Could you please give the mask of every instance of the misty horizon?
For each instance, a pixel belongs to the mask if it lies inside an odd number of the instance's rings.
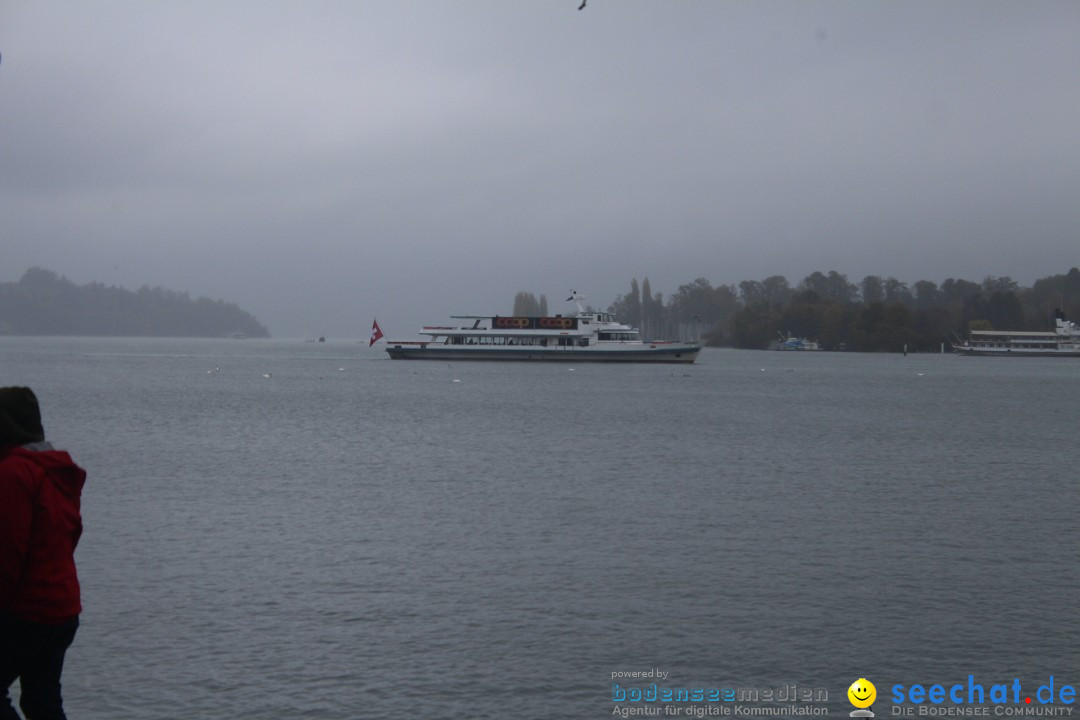
[[[665,298],[700,276],[717,286],[781,275],[794,285],[815,271],[835,271],[855,282],[868,275],[932,281],[1008,276],[1024,286],[1080,264],[1080,150],[1073,125],[1080,112],[1080,6],[1072,2],[750,3],[606,1],[499,4],[419,1],[396,3],[69,4],[45,2],[5,7],[0,17],[0,197],[2,282],[14,282],[31,266],[49,269],[77,284],[159,287],[233,303],[256,316],[277,337],[365,337],[374,316],[388,334],[406,335],[452,314],[509,312],[516,292],[546,294],[554,314],[572,287],[603,308],[645,276]]]
[[[528,295],[532,300],[546,303],[549,315],[559,315],[574,311],[578,305],[572,298],[558,299],[558,294],[536,293],[526,290],[522,290],[517,293]],[[144,288],[169,294],[174,293],[189,297],[191,301],[205,300],[228,304],[245,313],[250,312],[227,298],[206,296],[193,296],[182,288],[165,288],[143,284],[136,289],[113,285],[104,286],[133,293]],[[576,299],[587,309],[591,308],[600,311],[608,311],[632,291],[631,282],[636,286],[639,278],[631,278],[623,292],[605,302],[597,302],[580,293],[576,293]],[[1010,276],[987,276],[979,281],[968,278],[947,278],[940,282],[930,281],[939,288],[945,282],[950,280],[970,282],[977,285],[996,284],[1010,280],[1016,283],[1019,289],[1031,289],[1032,283],[1020,283]],[[516,297],[507,304],[511,309],[485,309],[481,312],[449,311],[445,317],[431,318],[424,325],[440,322],[454,315],[517,315],[513,308]],[[354,341],[367,339],[371,329],[371,320],[377,320],[377,315],[365,323],[362,318],[355,334],[346,333],[338,334],[334,339]],[[305,330],[301,335],[281,335],[273,332],[273,327],[268,327],[271,337],[282,339],[295,338],[313,339],[317,337],[325,340],[328,334],[317,330]],[[96,281],[83,284],[73,283],[70,279],[45,268],[30,268],[27,272],[38,270],[55,276],[61,282],[69,282],[82,288],[92,285],[105,285]],[[923,278],[909,282],[890,276],[878,276],[878,280],[898,280],[905,292],[913,292],[917,283],[927,279]],[[808,276],[795,281],[790,278],[783,278],[793,292],[798,291],[806,281],[812,279]],[[653,296],[660,294],[665,305],[669,303],[674,292],[666,292],[652,288],[649,280],[649,289]],[[419,325],[412,329],[392,330],[394,337],[402,339],[421,329]],[[871,276],[857,279],[847,278],[841,274],[852,286],[856,296],[860,294],[861,282]],[[722,286],[731,289],[733,295],[738,298],[741,293],[738,282]],[[252,313],[253,319],[267,327],[266,322]],[[1041,280],[1067,273],[1054,273],[1035,280]],[[701,278],[680,283],[680,287],[690,285]],[[746,281],[759,282],[768,278],[755,279],[747,278]],[[386,323],[380,321],[380,328],[385,328]],[[821,275],[828,275],[830,271],[824,271]],[[644,291],[645,287],[640,287],[638,291]],[[0,283],[9,282],[0,279]],[[718,289],[722,285],[713,285]],[[868,302],[860,298],[859,302]],[[768,277],[784,277],[775,275]],[[649,279],[641,278],[642,282]]]

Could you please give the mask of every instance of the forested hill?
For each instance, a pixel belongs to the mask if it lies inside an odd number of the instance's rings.
[[[858,283],[835,271],[813,273],[794,286],[783,275],[715,287],[704,277],[682,286],[665,300],[660,293],[653,294],[647,277],[640,287],[634,279],[629,293],[620,297],[607,309],[624,322],[639,327],[647,338],[698,338],[710,345],[755,349],[768,347],[781,337],[794,336],[818,341],[824,349],[897,352],[906,346],[913,350],[937,351],[952,339],[967,337],[972,330],[1052,330],[1056,311],[1075,321],[1080,319],[1080,269],[1073,267],[1066,273],[1037,279],[1031,287],[1024,287],[1009,277],[987,277],[980,283],[950,277],[940,284],[922,279],[911,286],[892,277],[866,276]]]
[[[160,337],[269,337],[269,331],[252,315],[233,304],[201,297],[193,300],[185,293],[144,286],[136,291],[95,283],[79,286],[49,270],[32,267],[16,282],[0,283],[0,334],[17,335],[155,336]]]

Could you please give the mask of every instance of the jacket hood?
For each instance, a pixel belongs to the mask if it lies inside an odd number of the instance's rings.
[[[54,450],[32,450],[21,447],[15,447],[10,450],[11,454],[25,459],[41,468],[52,481],[55,487],[67,497],[76,501],[80,498],[82,489],[86,478],[86,471],[77,465],[66,451]]]

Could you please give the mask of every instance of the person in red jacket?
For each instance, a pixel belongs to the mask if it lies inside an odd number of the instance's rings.
[[[80,497],[86,474],[66,452],[55,450],[45,440],[37,398],[28,387],[1,387],[0,392],[0,688],[0,720],[19,720],[7,691],[17,677],[20,682],[20,706],[27,720],[64,720],[60,680],[65,654],[76,633],[82,608],[74,552],[82,531]]]

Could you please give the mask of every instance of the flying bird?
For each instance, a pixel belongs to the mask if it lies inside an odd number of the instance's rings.
[[[578,9],[579,11],[585,8],[587,3],[587,0],[583,0],[581,4]]]

